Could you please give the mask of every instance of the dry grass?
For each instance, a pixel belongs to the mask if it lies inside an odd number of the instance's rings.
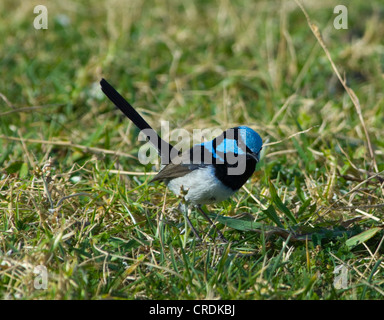
[[[1,68],[8,78],[0,86],[0,296],[5,299],[100,299],[104,298],[157,299],[383,299],[384,286],[382,255],[384,199],[383,113],[383,10],[380,1],[348,3],[349,30],[333,29],[335,1],[316,2],[274,1],[163,2],[127,1],[116,0],[108,2],[8,1],[0,2],[0,32],[7,50],[1,53]],[[208,236],[209,228],[198,215],[192,215],[193,222],[206,237],[204,243],[196,243],[176,208],[179,201],[162,186],[147,183],[155,167],[141,165],[136,158],[142,142],[137,140],[138,133],[100,93],[98,82],[102,76],[115,85],[155,128],[159,130],[161,119],[170,121],[171,129],[225,128],[244,123],[257,130],[268,144],[257,172],[234,199],[208,208],[231,243],[227,246],[216,243]],[[49,29],[42,31],[31,29],[35,4],[46,4],[49,11]],[[348,285],[344,288],[335,287],[333,270],[343,264],[348,270]],[[36,266],[47,267],[48,289],[36,289]]]

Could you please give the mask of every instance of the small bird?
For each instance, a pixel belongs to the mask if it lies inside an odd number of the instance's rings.
[[[249,127],[241,126],[230,128],[217,137],[210,141],[195,145],[190,149],[182,153],[160,137],[154,130],[137,112],[106,80],[102,79],[100,83],[103,92],[147,137],[156,148],[161,158],[161,169],[152,181],[163,181],[174,194],[183,196],[187,203],[195,206],[211,224],[215,226],[206,213],[202,210],[201,205],[220,202],[228,198],[241,188],[253,173],[259,160],[262,147],[262,140],[259,134]],[[201,240],[189,219],[184,207],[185,217],[196,237]],[[220,231],[216,229],[221,240],[227,241]]]

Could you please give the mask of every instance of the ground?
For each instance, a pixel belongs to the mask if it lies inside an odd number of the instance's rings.
[[[0,297],[4,299],[325,299],[384,299],[384,280],[382,255],[384,198],[383,86],[384,82],[384,8],[381,0],[347,2],[347,29],[337,28],[342,12],[333,13],[338,1],[296,2],[292,0],[270,1],[122,1],[37,1],[3,0],[0,4],[1,67],[0,102]],[[231,200],[205,208],[229,241],[227,245],[217,241],[208,223],[195,211],[191,211],[191,220],[203,237],[203,241],[197,242],[178,210],[181,200],[170,193],[163,184],[149,183],[159,164],[142,164],[137,157],[145,144],[134,127],[100,91],[99,82],[103,77],[113,84],[159,133],[167,127],[176,134],[182,129],[191,134],[196,129],[222,130],[238,125],[247,125],[258,131],[265,143],[261,160],[254,175]],[[36,29],[33,21],[44,23],[34,9],[39,4],[47,7],[47,29]]]

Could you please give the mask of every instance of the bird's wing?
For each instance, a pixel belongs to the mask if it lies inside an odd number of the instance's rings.
[[[158,181],[169,180],[180,177],[184,176],[194,170],[208,166],[206,163],[202,163],[204,159],[200,158],[202,157],[203,146],[199,145],[198,144],[184,153],[177,159],[177,164],[174,157],[172,162],[164,166],[162,170],[151,180],[154,181]]]
[[[152,180],[153,181],[160,181],[169,180],[180,177],[184,176],[194,170],[198,169],[198,166],[194,165],[178,164],[169,163],[171,164],[165,166]]]

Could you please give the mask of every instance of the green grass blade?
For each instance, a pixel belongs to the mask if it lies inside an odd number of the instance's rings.
[[[226,225],[226,226],[237,230],[244,231],[251,231],[257,229],[261,229],[263,224],[249,220],[241,219],[230,217],[223,216],[219,214],[213,214],[211,213],[207,215],[214,221],[216,220],[222,224]]]
[[[275,188],[275,187],[271,181],[269,181],[269,188],[271,195],[271,197],[272,201],[279,210],[287,216],[289,220],[295,224],[297,224],[297,220],[296,219],[292,213],[284,204],[279,197]]]
[[[380,227],[374,227],[363,232],[350,238],[346,241],[346,245],[350,248],[352,248],[370,239],[371,238],[378,232],[383,229]]]
[[[383,259],[379,259],[375,264],[369,276],[368,280],[367,280],[369,284],[371,283],[373,276],[380,265]],[[363,291],[361,295],[360,300],[363,300],[365,297],[366,291],[368,286],[366,285],[365,284]]]
[[[267,217],[275,223],[278,227],[283,228],[284,228],[284,226],[280,220],[272,204],[265,210],[262,211],[267,215]]]

